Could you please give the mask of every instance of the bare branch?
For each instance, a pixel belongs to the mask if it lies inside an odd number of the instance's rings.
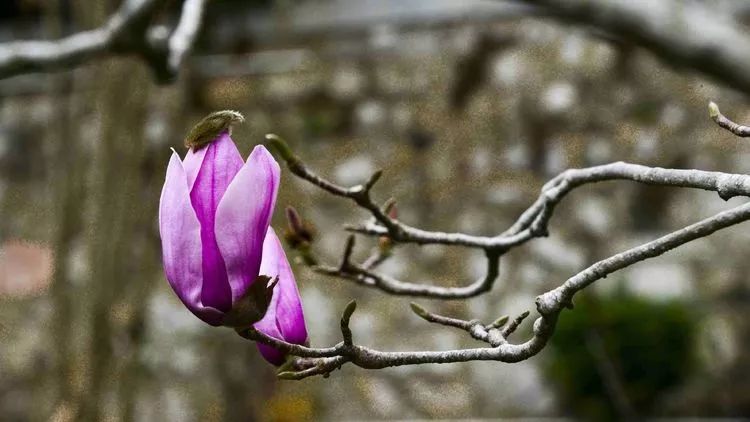
[[[414,302],[410,302],[410,307],[415,314],[421,318],[429,322],[461,329],[465,331],[470,331],[472,326],[480,324],[480,321],[476,320],[468,321],[460,319],[443,316],[427,311],[426,309]]]
[[[720,213],[655,240],[628,250],[596,263],[569,279],[561,286],[538,297],[536,301],[539,312],[543,315],[557,314],[563,307],[571,306],[573,296],[579,291],[594,282],[616,271],[641,261],[658,256],[666,252],[693,240],[710,235],[716,231],[742,222],[750,219],[750,202]]]
[[[421,296],[446,299],[470,297],[490,288],[497,277],[499,257],[511,247],[545,234],[555,206],[574,188],[590,183],[613,180],[627,180],[653,185],[696,188],[716,192],[725,200],[737,195],[750,196],[750,176],[707,171],[654,168],[621,162],[583,169],[567,170],[543,186],[541,195],[508,230],[492,238],[466,237],[447,240],[452,234],[424,231],[404,225],[379,208],[370,200],[369,191],[381,174],[375,173],[368,183],[350,188],[338,186],[309,171],[280,138],[273,135],[267,137],[288,164],[293,173],[335,195],[353,199],[358,205],[371,211],[375,221],[363,233],[418,243],[437,243],[478,247],[486,251],[488,266],[486,277],[467,287],[451,288],[406,283],[372,271],[351,261],[355,236],[349,235],[341,264],[337,267],[317,266],[316,271],[354,281],[363,285],[375,287],[392,294]],[[533,356],[541,351],[554,333],[556,322],[562,309],[573,308],[574,295],[592,283],[628,266],[660,255],[693,240],[710,235],[718,230],[750,220],[750,203],[746,203],[596,263],[567,280],[562,285],[537,297],[536,306],[540,316],[535,320],[532,339],[520,344],[510,344],[507,339],[529,315],[528,310],[509,323],[507,315],[486,326],[476,319],[469,321],[435,314],[414,303],[410,305],[416,314],[429,322],[462,329],[478,340],[488,342],[491,347],[443,351],[385,352],[354,344],[348,325],[355,302],[350,303],[341,320],[344,343],[331,348],[317,350],[284,344],[278,340],[247,334],[257,340],[279,346],[292,355],[304,356],[296,364],[297,370],[282,372],[279,376],[286,379],[300,379],[315,375],[327,375],[347,362],[366,369],[376,369],[404,365],[491,360],[505,362],[517,362]],[[467,244],[466,239],[483,242]],[[308,357],[317,353],[326,357]]]
[[[497,346],[480,348],[440,351],[385,352],[358,345],[344,347],[343,343],[332,348],[313,349],[287,343],[261,335],[253,330],[245,331],[245,337],[271,345],[296,356],[327,356],[320,358],[304,358],[299,362],[303,370],[282,372],[279,376],[285,379],[301,379],[315,375],[326,375],[347,362],[366,369],[378,369],[396,366],[435,363],[449,363],[486,360],[505,362],[516,362],[530,358],[541,351],[553,334],[559,313],[566,307],[570,307],[574,295],[583,288],[615,271],[644,260],[655,257],[695,239],[707,236],[716,231],[750,219],[750,202],[726,211],[722,212],[660,238],[598,262],[569,279],[561,286],[538,297],[536,301],[537,309],[541,316],[535,320],[532,339],[520,344],[507,343],[504,333],[511,334],[529,313],[524,313],[500,333],[502,340],[493,342]],[[474,329],[467,322],[432,314],[418,306],[414,310],[424,318],[445,325]],[[488,332],[497,332],[497,328],[490,328]]]
[[[179,22],[174,32],[169,37],[167,28],[157,27],[149,29],[150,22],[166,3],[166,0],[126,0],[101,28],[82,32],[54,41],[18,41],[0,44],[0,79],[28,72],[51,71],[74,67],[92,59],[112,54],[133,54],[143,57],[155,73],[158,82],[165,83],[174,80],[184,59],[190,50],[200,27],[206,0],[185,0]]]
[[[392,219],[399,227],[397,240],[418,243],[439,243],[466,247],[469,238],[472,246],[484,249],[487,256],[487,270],[484,276],[469,285],[461,287],[445,287],[401,281],[385,274],[380,274],[365,266],[350,262],[350,251],[339,267],[321,265],[313,268],[318,272],[352,281],[364,286],[377,288],[391,294],[446,299],[462,299],[477,296],[491,289],[499,273],[499,259],[504,252],[533,238],[546,235],[548,224],[558,203],[575,188],[592,183],[616,180],[627,180],[652,185],[694,188],[717,192],[725,200],[735,196],[750,196],[750,175],[690,170],[655,168],[622,162],[581,169],[573,169],[565,171],[543,186],[540,196],[519,218],[508,230],[494,237],[486,237],[463,235],[459,238],[452,233],[430,232],[414,228]],[[358,232],[376,236],[390,236],[394,235],[386,228],[373,223],[361,228]],[[305,169],[306,174],[317,180],[324,180]],[[295,157],[295,166],[303,166],[300,159]]]
[[[469,333],[474,339],[486,342],[495,347],[505,343],[505,339],[497,329],[491,325],[485,326],[480,321],[475,319],[470,321],[439,315],[428,311],[416,303],[412,302],[410,304],[412,311],[420,317],[431,323],[458,328]]]
[[[485,276],[464,287],[443,287],[424,284],[404,282],[387,275],[375,272],[361,265],[348,262],[346,271],[340,268],[321,265],[312,268],[319,273],[352,281],[364,286],[377,288],[393,295],[447,299],[452,300],[469,298],[477,296],[490,290],[499,274],[499,255],[494,251],[488,253],[487,262],[487,270]]]
[[[343,348],[343,343],[330,348],[311,348],[282,341],[269,336],[252,328],[236,329],[237,333],[244,338],[271,346],[285,353],[289,353],[301,357],[328,357],[337,356]]]
[[[340,186],[321,177],[309,170],[299,157],[294,154],[284,140],[277,135],[273,134],[267,134],[266,137],[270,144],[279,154],[285,160],[290,171],[297,176],[336,196],[347,198],[351,199],[361,207],[367,209],[377,221],[387,228],[392,237],[396,238],[400,237],[401,227],[397,220],[390,218],[378,204],[374,203],[370,197],[370,192],[372,188],[382,175],[382,171],[376,171],[364,185],[358,185],[348,188]]]
[[[329,181],[309,170],[302,160],[293,153],[284,140],[276,135],[270,134],[265,137],[286,162],[292,173],[305,180],[336,196],[352,199],[359,206],[371,212],[374,220],[360,226],[346,227],[352,231],[373,236],[388,236],[395,242],[422,244],[441,244],[477,248],[500,254],[533,238],[547,235],[547,225],[557,204],[574,188],[585,184],[611,180],[629,180],[652,185],[696,188],[717,192],[724,200],[735,196],[750,196],[750,176],[707,171],[654,168],[621,162],[583,169],[571,169],[554,178],[543,187],[539,198],[507,231],[495,236],[474,236],[461,233],[449,233],[423,230],[408,225],[388,216],[385,211],[370,199],[369,191],[380,176],[377,171],[367,184],[346,188]]]
[[[185,0],[183,6],[180,20],[170,38],[168,43],[169,47],[169,52],[168,65],[175,73],[179,70],[185,58],[190,52],[200,29],[203,17],[205,6],[207,0]]]
[[[656,2],[645,0],[516,0],[526,5],[539,7],[548,11],[551,18],[593,27],[650,51],[669,65],[699,71],[731,88],[750,93],[750,45],[750,37],[734,17],[707,3],[666,0]]]
[[[713,102],[709,102],[709,114],[712,120],[719,126],[740,137],[750,137],[750,127],[738,124],[727,118],[721,113],[717,104]]]

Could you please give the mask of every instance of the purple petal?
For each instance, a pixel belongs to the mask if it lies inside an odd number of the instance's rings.
[[[188,185],[190,190],[192,191],[196,179],[200,170],[208,148],[204,147],[196,151],[193,148],[189,149],[183,161],[183,167],[187,176]]]
[[[280,242],[273,229],[269,227],[263,246],[263,257],[260,274],[272,277],[279,277],[278,283],[274,290],[269,308],[265,316],[254,325],[256,329],[272,337],[296,344],[306,344],[308,335],[306,330],[304,316],[299,293],[293,273]],[[283,363],[284,354],[271,347],[258,344],[261,354],[270,362],[277,365]]]
[[[227,132],[223,132],[216,140],[205,147],[204,156],[190,193],[191,201],[201,226],[202,260],[203,266],[202,303],[227,313],[232,307],[232,293],[229,283],[225,266],[225,262],[219,249],[214,229],[217,210],[222,198],[235,177],[242,167],[244,163],[239,152]],[[194,153],[191,157],[191,171],[199,157],[200,153]]]
[[[201,302],[202,269],[200,224],[191,205],[186,175],[177,152],[173,153],[168,166],[165,183],[161,195],[159,210],[159,224],[165,273],[169,283],[177,295],[190,311],[204,321],[212,325],[219,325],[223,316],[222,312],[210,307],[204,307]]]
[[[215,230],[218,246],[225,263],[233,301],[241,297],[259,274],[264,239],[269,226],[276,199],[280,175],[280,170],[278,164],[264,147],[259,145],[254,148],[246,163],[235,177],[217,208]]]

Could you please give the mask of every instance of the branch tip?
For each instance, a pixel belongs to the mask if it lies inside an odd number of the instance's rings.
[[[352,333],[349,327],[350,318],[356,309],[357,305],[356,300],[353,300],[348,303],[343,312],[340,323],[344,344],[346,346],[351,347],[353,344]]]
[[[507,339],[507,337],[511,335],[530,314],[530,311],[525,311],[514,319],[513,321],[504,328],[502,332],[502,336]]]
[[[712,120],[716,121],[720,115],[720,111],[717,104],[712,101],[710,101],[708,105],[709,115]]]
[[[429,312],[424,308],[418,304],[414,302],[410,302],[410,306],[413,312],[419,317],[429,321]]]
[[[740,137],[750,137],[750,127],[736,123],[725,116],[721,113],[717,104],[711,101],[708,106],[710,118],[720,127]]]
[[[345,246],[344,252],[341,263],[338,269],[342,272],[347,272],[351,266],[350,261],[354,246],[355,246],[355,236],[351,233],[347,238]]]
[[[381,177],[383,173],[383,169],[379,169],[373,173],[368,180],[365,185],[365,191],[370,191],[371,189],[377,182]]]
[[[507,323],[509,319],[509,315],[503,315],[497,319],[489,325],[489,328],[498,328],[502,327]]]
[[[346,322],[348,324],[349,321],[351,316],[354,312],[356,310],[357,304],[356,300],[351,300],[346,306],[342,315],[342,322]]]
[[[275,134],[270,133],[265,135],[265,139],[267,140],[269,144],[282,158],[287,164],[291,164],[299,162],[299,158],[295,155],[285,140],[279,136]]]
[[[290,371],[283,371],[278,373],[277,374],[277,378],[287,380],[296,380],[298,375],[294,372]]]

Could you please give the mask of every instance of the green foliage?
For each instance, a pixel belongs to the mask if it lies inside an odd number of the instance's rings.
[[[602,375],[602,359],[606,359],[614,370],[631,408],[640,416],[651,416],[659,399],[670,389],[681,384],[688,377],[695,365],[694,340],[697,328],[697,322],[688,305],[682,302],[656,302],[621,292],[607,297],[586,296],[579,298],[573,311],[563,312],[548,350],[545,372],[559,393],[562,407],[580,417],[599,420],[616,418],[619,414]]]

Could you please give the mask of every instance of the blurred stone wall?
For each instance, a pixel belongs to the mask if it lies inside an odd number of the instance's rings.
[[[109,269],[123,286],[109,302],[104,342],[110,366],[100,393],[104,417],[121,418],[130,411],[137,420],[327,420],[565,416],[539,366],[546,354],[515,365],[485,362],[366,371],[349,365],[327,378],[282,383],[249,344],[228,330],[208,328],[186,311],[169,289],[157,261],[159,247],[155,214],[133,221],[126,245],[92,240],[91,225],[108,191],[95,172],[103,143],[139,142],[138,154],[129,158],[139,177],[122,204],[129,212],[154,210],[171,146],[181,149],[182,137],[194,122],[214,109],[239,109],[248,119],[232,135],[245,154],[269,132],[281,134],[310,166],[343,185],[361,182],[376,168],[386,171],[374,192],[378,199],[396,198],[401,220],[418,227],[490,235],[504,230],[534,200],[544,182],[565,169],[621,160],[656,166],[746,173],[750,165],[748,145],[712,125],[705,106],[713,98],[738,121],[750,121],[750,114],[738,94],[695,76],[677,73],[652,56],[580,30],[529,19],[500,19],[496,22],[454,22],[437,26],[381,24],[350,37],[321,32],[304,41],[292,38],[261,44],[260,52],[218,22],[233,20],[218,12],[209,18],[201,46],[178,84],[154,87],[145,73],[128,92],[118,91],[121,66],[144,69],[134,60],[110,60],[53,76],[31,76],[57,87],[55,93],[20,78],[0,82],[0,262],[17,261],[19,244],[32,259],[26,270],[3,265],[0,276],[0,412],[14,420],[64,418],[75,409],[75,397],[86,397],[92,372],[89,340],[93,329],[88,309],[103,286],[91,248],[103,248],[100,255],[127,254],[129,258]],[[560,283],[590,263],[739,203],[739,198],[725,202],[712,193],[610,182],[579,189],[558,207],[547,238],[535,240],[503,257],[500,277],[490,294],[460,302],[418,301],[434,311],[487,321],[533,308],[533,297]],[[682,299],[702,315],[699,339],[702,373],[665,399],[667,415],[730,414],[748,406],[748,363],[741,353],[750,339],[747,323],[747,228],[743,224],[626,270],[592,287],[605,293],[620,287],[655,300]],[[409,311],[408,300],[318,275],[302,265],[295,266],[313,346],[327,346],[339,342],[338,316],[352,297],[360,303],[351,323],[356,342],[386,350],[443,349],[473,346],[463,333],[426,324]],[[329,196],[284,171],[274,226],[284,226],[282,208],[293,204],[319,231],[314,250],[325,261],[336,262],[343,248],[343,222],[357,223],[367,216],[347,202]],[[460,248],[399,246],[381,270],[404,279],[442,285],[465,285],[483,273],[483,256]],[[82,198],[66,210],[81,217],[60,250],[61,193],[66,175],[58,170],[67,144],[75,151],[66,170],[81,169]],[[56,265],[65,264],[68,288],[56,291],[52,270],[40,273],[53,250]],[[52,335],[62,309],[75,357],[55,353],[65,339]],[[67,360],[71,400],[60,405],[62,387],[47,376],[65,366]],[[364,259],[376,243],[362,238],[354,255]],[[139,112],[123,99],[138,91]],[[529,334],[528,324],[514,336],[518,341]],[[63,137],[55,122],[68,125]],[[106,83],[90,80],[100,74]]]

